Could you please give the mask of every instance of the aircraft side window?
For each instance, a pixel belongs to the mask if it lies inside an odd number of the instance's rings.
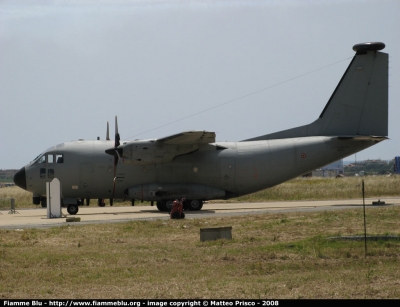
[[[46,176],[46,169],[45,168],[41,168],[40,171],[40,178],[45,178]]]
[[[46,163],[46,155],[41,156],[38,160],[37,163]]]
[[[54,169],[48,169],[48,178],[50,179],[54,178]]]
[[[63,155],[64,154],[57,154],[56,157],[56,163],[63,163],[64,162]]]
[[[49,154],[47,157],[47,163],[54,163],[54,155],[53,154]]]

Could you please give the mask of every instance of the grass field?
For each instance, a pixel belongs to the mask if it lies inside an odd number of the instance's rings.
[[[249,298],[400,298],[400,241],[386,241],[368,242],[367,257],[365,258],[363,241],[331,241],[328,237],[363,234],[362,210],[343,210],[309,213],[267,214],[241,217],[152,221],[80,226],[68,226],[46,229],[0,230],[0,299],[13,298]],[[367,209],[368,234],[400,234],[400,207],[389,206]],[[199,242],[199,228],[232,226],[233,239],[208,242]]]
[[[0,299],[15,298],[236,298],[400,298],[400,241],[394,240],[368,242],[367,253],[365,258],[363,241],[336,241],[328,239],[333,236],[359,235],[363,233],[363,219],[361,209],[309,213],[263,214],[251,216],[197,219],[145,221],[79,226],[66,226],[47,229],[0,230]],[[276,187],[232,201],[252,201],[361,198],[361,178],[321,179],[309,178],[293,180]],[[400,235],[400,206],[388,206],[367,209],[367,227],[369,235]],[[365,177],[366,197],[400,196],[399,177]],[[232,226],[233,239],[208,242],[200,242],[199,237],[200,228]],[[18,206],[31,208],[31,195],[18,188],[2,188],[0,192],[0,197],[14,197]]]

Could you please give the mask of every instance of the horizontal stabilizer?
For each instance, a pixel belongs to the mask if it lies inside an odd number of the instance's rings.
[[[371,141],[378,142],[389,139],[387,138],[389,137],[381,136],[366,136],[359,135],[355,136],[339,136],[338,139],[344,140],[349,139],[359,141]]]

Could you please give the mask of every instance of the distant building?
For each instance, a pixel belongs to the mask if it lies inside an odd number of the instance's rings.
[[[15,169],[4,169],[6,170],[1,169],[0,172],[0,179],[12,179],[17,171],[19,170]]]
[[[379,159],[366,159],[368,160],[360,161],[359,164],[372,164],[383,165],[387,164],[387,161]]]
[[[400,156],[396,156],[394,160],[394,170],[395,174],[400,174]]]
[[[343,176],[344,174],[343,160],[341,159],[314,171],[313,171],[311,176],[320,177],[332,177]]]

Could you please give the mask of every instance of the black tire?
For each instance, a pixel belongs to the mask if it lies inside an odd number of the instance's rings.
[[[33,197],[33,199],[32,200],[34,205],[38,205],[41,204],[41,198],[39,197]]]
[[[203,205],[203,201],[201,200],[189,200],[188,203],[188,209],[192,211],[198,211],[202,209]]]
[[[69,204],[67,208],[67,212],[71,215],[74,215],[78,213],[79,209],[78,205],[73,204]]]
[[[98,206],[100,207],[104,207],[105,205],[104,200],[100,198],[98,200]]]
[[[164,200],[166,211],[170,212],[172,209],[173,204],[173,200],[166,200],[165,202]]]
[[[158,200],[156,205],[159,211],[163,212],[167,211],[166,207],[164,206],[164,202],[160,201],[159,202]]]

